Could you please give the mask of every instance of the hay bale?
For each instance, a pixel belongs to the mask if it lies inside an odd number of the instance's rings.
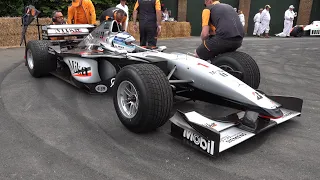
[[[19,46],[20,44],[20,42],[21,36],[19,35],[20,36],[16,35],[11,35],[7,36],[0,36],[0,46]],[[34,40],[38,40],[38,34],[27,34],[26,37],[27,41]],[[21,45],[24,46],[24,43]]]
[[[161,24],[162,28],[161,35],[157,38],[162,39],[172,38],[181,37],[190,37],[191,33],[191,26],[189,22],[162,22]],[[135,32],[133,26],[133,22],[129,22],[128,27],[128,32],[138,40],[139,40],[140,36],[139,33],[139,29],[138,32]]]
[[[22,27],[22,23],[21,18],[17,17],[14,17],[10,18],[0,18],[0,26],[7,31],[0,31],[0,36],[3,35],[17,35],[21,34]],[[28,33],[30,33],[32,33],[30,34],[37,33],[36,19],[29,25],[28,29]],[[40,18],[39,21],[40,24],[48,24],[51,22],[50,19],[51,18]]]
[[[22,22],[20,17],[6,17],[4,18],[0,18],[0,26],[7,30],[5,31],[0,31],[0,46],[19,46],[22,30]],[[26,37],[27,41],[31,40],[35,40],[38,39],[38,30],[36,25],[37,23],[35,19],[28,27]],[[51,19],[49,18],[39,18],[39,24],[43,24],[42,25],[51,23]],[[41,31],[41,26],[40,28],[40,33]]]
[[[4,31],[0,31],[0,36],[4,36],[13,34],[17,34],[19,30],[20,32],[21,30],[21,20],[20,18],[20,23],[19,23],[17,18],[1,18],[0,21],[0,27],[4,29]]]

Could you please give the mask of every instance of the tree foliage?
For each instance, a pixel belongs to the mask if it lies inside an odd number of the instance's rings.
[[[21,16],[21,15],[23,11],[23,0],[3,0],[1,1],[0,2],[0,15],[1,17],[6,16]]]
[[[0,17],[19,17],[23,15],[23,11],[25,6],[32,5],[36,7],[37,9],[41,11],[40,17],[51,17],[52,11],[57,10],[62,11],[65,16],[67,16],[67,12],[68,8],[72,1],[70,0],[4,0],[0,1]],[[98,17],[100,16],[101,12],[105,10],[110,7],[113,7],[120,3],[120,0],[92,0],[93,4],[94,4],[97,16]],[[127,4],[129,8],[129,13],[131,16],[135,0],[127,0]]]

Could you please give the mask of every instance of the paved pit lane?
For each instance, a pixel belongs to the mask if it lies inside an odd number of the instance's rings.
[[[0,66],[0,179],[109,179],[228,179],[316,179],[320,177],[319,169],[320,165],[320,120],[319,116],[320,106],[320,61],[320,38],[294,38],[284,39],[276,38],[266,39],[246,38],[240,50],[248,53],[254,57],[258,63],[262,74],[262,80],[260,88],[268,94],[294,96],[304,98],[303,116],[291,120],[242,143],[224,152],[218,158],[210,158],[206,155],[183,144],[169,135],[170,129],[169,122],[157,131],[149,134],[139,135],[130,132],[121,124],[116,115],[110,95],[89,95],[54,77],[50,77],[38,79],[32,78],[22,62],[23,48],[0,50],[1,57]],[[192,52],[199,43],[200,38],[194,38],[160,41],[160,45],[168,45],[169,51]],[[224,109],[208,104],[197,102],[189,102],[176,107],[194,109],[201,113],[215,112],[218,116],[225,113]]]

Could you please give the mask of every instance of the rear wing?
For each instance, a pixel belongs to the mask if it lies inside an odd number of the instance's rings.
[[[80,37],[80,39],[90,34],[96,27],[96,26],[88,24],[73,24],[67,25],[69,24],[65,24],[61,25],[43,25],[42,28],[42,39],[46,40],[50,40],[51,37],[65,37],[76,36],[78,40]]]

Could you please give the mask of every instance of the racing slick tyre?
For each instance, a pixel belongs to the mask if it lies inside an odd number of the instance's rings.
[[[296,26],[298,27],[294,27],[290,33],[290,36],[297,37],[302,37],[304,33],[303,28],[304,27],[302,27]]]
[[[238,77],[236,76],[239,79],[254,89],[258,88],[260,84],[260,71],[258,66],[254,59],[249,55],[243,52],[235,51],[234,52],[230,52],[218,55],[218,56],[214,58],[211,62],[213,65],[217,66],[231,74],[235,74],[232,72],[240,72],[242,75]]]
[[[29,41],[26,48],[26,56],[27,66],[29,71],[32,76],[37,78],[49,75],[50,72],[56,70],[57,65],[55,60],[54,60],[52,55],[48,53],[48,48],[51,44],[51,42],[50,41],[42,40],[32,40],[34,41]]]
[[[137,133],[143,133],[152,131],[160,127],[166,123],[170,117],[173,104],[173,93],[169,81],[163,71],[155,65],[149,64],[136,64],[126,66],[117,74],[114,86],[114,93],[113,100],[115,109],[118,116],[123,125],[131,131]]]

